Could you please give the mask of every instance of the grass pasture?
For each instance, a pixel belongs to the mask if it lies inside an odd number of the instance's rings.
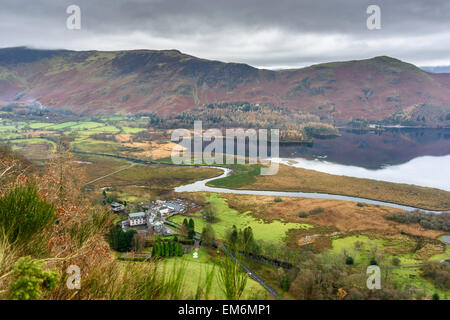
[[[303,223],[293,223],[276,220],[269,223],[254,217],[248,212],[240,212],[228,206],[227,200],[219,195],[220,194],[210,193],[207,201],[217,210],[218,221],[212,224],[217,239],[224,239],[228,230],[234,225],[238,228],[242,229],[249,226],[253,229],[253,233],[256,240],[262,240],[279,243],[284,243],[288,231],[292,229],[308,229],[313,227],[311,225]],[[195,223],[195,228],[197,232],[201,232],[206,223],[199,211],[191,216]],[[182,224],[185,217],[183,216],[175,216],[170,219],[176,223]]]
[[[199,249],[199,259],[194,259],[191,253],[186,254],[182,257],[169,258],[162,261],[159,267],[162,272],[166,273],[178,266],[184,266],[186,269],[184,281],[185,285],[185,294],[194,296],[198,286],[201,287],[205,280],[208,271],[212,270],[214,267],[214,277],[212,282],[210,295],[209,299],[225,299],[225,296],[221,288],[219,278],[219,267],[210,255],[205,249]],[[248,277],[247,285],[243,297],[245,299],[250,299],[256,297],[266,297],[266,291],[256,282]],[[221,257],[216,255],[214,259],[221,259]]]

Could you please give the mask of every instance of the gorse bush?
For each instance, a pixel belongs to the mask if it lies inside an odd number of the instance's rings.
[[[37,187],[33,184],[29,184],[24,186],[16,186],[0,198],[0,236],[5,236],[9,243],[17,245],[24,246],[34,239],[34,237],[50,226],[55,221],[55,206],[39,196]]]

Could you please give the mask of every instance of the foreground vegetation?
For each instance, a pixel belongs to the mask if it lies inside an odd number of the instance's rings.
[[[208,268],[205,280],[193,271],[201,268],[183,257],[171,258],[179,262],[172,265],[170,261],[162,262],[158,259],[146,259],[142,262],[133,262],[117,260],[116,255],[109,247],[106,236],[111,229],[114,216],[102,206],[94,204],[90,195],[83,187],[87,180],[83,173],[70,154],[61,149],[55,159],[48,164],[43,175],[32,167],[28,166],[8,148],[1,148],[0,156],[0,299],[204,299],[216,297],[228,297],[231,289],[224,286],[225,279],[218,281]],[[261,297],[261,288],[254,282],[248,280],[248,290],[246,285],[236,298]],[[227,263],[228,257],[219,257],[217,270],[218,274]],[[81,272],[79,280],[69,278],[77,269]],[[124,250],[132,249],[120,247]],[[119,247],[122,242],[119,238]]]
[[[214,169],[187,167],[151,167],[96,154],[110,154],[150,160],[167,158],[167,132],[144,132],[149,120],[132,122],[122,117],[52,123],[29,121],[4,125],[1,132],[14,148],[40,163],[38,168],[8,149],[2,150],[0,179],[0,299],[167,299],[268,298],[267,293],[218,249],[222,244],[235,249],[237,257],[286,299],[448,299],[449,265],[439,262],[450,258],[450,247],[438,239],[446,234],[445,221],[430,215],[408,215],[392,208],[336,200],[199,193],[178,195],[201,205],[202,209],[171,219],[181,225],[186,218],[192,219],[195,231],[203,234],[197,259],[193,257],[193,244],[178,246],[176,254],[152,257],[153,248],[144,244],[155,240],[150,237],[137,246],[137,233],[132,231],[124,237],[127,243],[111,247],[106,240],[114,221],[124,219],[105,210],[101,188],[108,187],[107,201],[119,200],[137,203],[173,196],[172,187],[217,175],[219,171]],[[449,193],[440,190],[329,175],[311,171],[281,166],[279,174],[271,177],[259,176],[260,166],[234,165],[232,177],[210,182],[214,186],[252,189],[339,193],[433,209],[449,209]],[[383,270],[383,290],[373,291],[367,289],[365,267],[376,262]],[[82,271],[81,290],[69,290],[65,284],[68,277],[67,268],[76,264]],[[173,229],[182,237],[189,237],[183,227]],[[83,153],[76,160],[68,151],[72,149]],[[33,281],[32,291],[25,287],[30,277]]]
[[[437,296],[441,299],[448,299],[448,281],[450,273],[446,263],[438,263],[446,259],[450,259],[450,246],[441,241],[440,236],[446,232],[424,228],[418,223],[406,223],[389,220],[387,216],[398,211],[394,208],[325,199],[307,199],[227,194],[220,195],[214,194],[197,193],[185,195],[206,207],[202,211],[188,215],[196,221],[196,227],[202,226],[204,235],[209,226],[213,232],[208,238],[213,237],[230,245],[234,234],[238,238],[250,227],[254,244],[250,246],[240,243],[244,264],[280,293],[286,299],[406,299],[410,298],[427,299]],[[365,287],[366,275],[366,267],[371,264],[378,264],[382,269],[383,291],[370,291]],[[274,222],[290,222],[291,228],[283,229],[277,228]],[[258,221],[266,224],[271,233],[258,229]],[[282,230],[285,237],[274,239],[272,234],[279,234]],[[242,218],[254,217],[246,223],[241,223]],[[224,220],[228,220],[228,228],[222,225]],[[234,215],[233,219],[228,219],[231,211]],[[309,228],[295,228],[307,224]],[[215,210],[209,209],[220,204]]]

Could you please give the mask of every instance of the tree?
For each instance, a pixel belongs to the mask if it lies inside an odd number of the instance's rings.
[[[133,235],[131,246],[133,250],[133,251],[138,252],[144,249],[146,240],[146,238],[145,234],[141,233],[137,233]]]
[[[171,241],[168,243],[169,251],[169,256],[171,256],[171,257],[175,255],[175,245],[173,241]]]
[[[183,257],[183,249],[182,244],[178,242],[177,245],[177,256],[181,257],[182,255]]]
[[[120,226],[113,226],[110,231],[108,238],[111,248],[120,252],[126,252],[131,250],[132,246],[132,242],[135,234],[137,234],[137,231],[133,229],[127,230],[129,231],[124,232]]]
[[[231,231],[228,233],[227,238],[229,246],[233,248],[234,247],[236,246],[238,239],[238,231],[236,226],[234,225],[233,224]]]
[[[215,238],[215,234],[214,230],[210,224],[206,224],[208,225],[205,225],[202,231],[202,243],[204,246],[211,247],[214,245]]]
[[[170,257],[170,250],[168,242],[164,242],[164,256],[166,257]]]
[[[252,228],[249,226],[250,227],[245,228],[242,234],[243,239],[242,240],[242,248],[246,254],[248,254],[253,251],[255,245]]]
[[[159,241],[155,241],[153,245],[152,252],[152,257],[157,258],[161,256],[161,252],[160,245]]]
[[[192,218],[190,219],[189,220],[188,227],[187,231],[188,229],[188,238],[190,239],[194,239],[195,235],[195,224]]]
[[[120,226],[116,225],[114,226],[112,226],[107,237],[111,248],[114,250],[118,250],[119,246],[119,240],[121,231],[122,233],[122,229]]]
[[[209,223],[213,223],[217,222],[218,218],[217,217],[217,213],[216,208],[210,205],[211,206],[207,206],[204,210],[204,216],[205,220]]]
[[[27,300],[34,300],[39,299],[42,293],[42,290],[50,291],[56,288],[59,278],[58,274],[56,270],[44,270],[44,262],[33,260],[29,257],[21,257],[13,268],[13,275],[14,279],[10,286],[10,295],[12,299]]]

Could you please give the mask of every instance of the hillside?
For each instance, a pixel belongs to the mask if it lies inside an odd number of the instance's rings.
[[[24,105],[34,104],[56,109],[67,109],[80,114],[156,112],[164,116],[211,104],[231,102],[247,102],[255,104],[265,104],[314,114],[329,122],[345,123],[354,119],[400,121],[419,121],[423,125],[450,125],[450,74],[436,74],[428,73],[411,64],[387,57],[378,57],[366,60],[320,64],[305,68],[276,71],[258,69],[248,65],[206,60],[184,54],[176,50],[159,51],[143,50],[106,52],[92,51],[38,50],[20,47],[0,49],[0,104],[4,106],[12,104]]]

